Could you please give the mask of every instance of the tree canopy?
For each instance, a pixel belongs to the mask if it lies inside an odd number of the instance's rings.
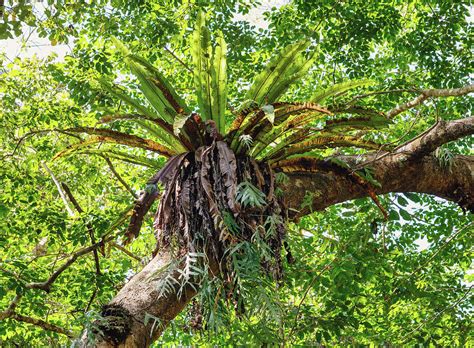
[[[244,16],[262,5],[257,1],[79,1],[71,3],[58,0],[44,3],[1,2],[0,38],[5,39],[33,29],[53,44],[70,43],[73,51],[62,60],[1,56],[0,91],[1,182],[0,199],[0,345],[5,346],[61,346],[94,342],[105,332],[100,320],[111,316],[125,284],[133,289],[139,279],[151,280],[156,297],[179,303],[164,310],[161,317],[151,310],[132,324],[146,331],[146,344],[167,345],[413,345],[468,346],[474,343],[472,332],[472,212],[474,208],[472,86],[472,7],[460,1],[295,1],[261,11],[267,25],[257,27]],[[160,264],[154,264],[165,245],[180,251]],[[213,236],[198,242],[190,236],[208,230]],[[210,213],[196,213],[198,205],[207,206]],[[214,258],[221,264],[216,266],[199,260]],[[156,222],[147,212],[158,209]]]

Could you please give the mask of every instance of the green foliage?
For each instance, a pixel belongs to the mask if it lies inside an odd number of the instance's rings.
[[[266,199],[265,194],[256,187],[250,182],[246,181],[242,181],[237,187],[236,200],[244,206],[257,207],[263,207],[266,203]]]
[[[176,116],[176,114],[189,113],[189,110],[182,100],[162,73],[151,64],[142,58],[138,56],[130,54],[129,50],[119,41],[113,37],[113,40],[117,50],[121,52],[124,57],[126,63],[137,78],[140,83],[140,89],[158,114],[164,121],[171,124]]]
[[[260,105],[268,104],[275,102],[288,87],[290,83],[296,82],[307,70],[311,65],[312,61],[305,59],[303,53],[309,47],[309,42],[305,41],[300,41],[286,47],[278,54],[273,57],[263,71],[257,75],[254,82],[245,96],[245,100],[251,100]]]
[[[445,168],[450,172],[452,171],[453,161],[454,155],[448,148],[444,147],[441,147],[436,149],[435,154],[441,166]]]
[[[414,97],[413,88],[455,88],[469,83],[472,66],[472,23],[468,23],[469,7],[463,2],[320,2],[298,0],[263,14],[270,26],[261,30],[233,16],[255,6],[253,1],[194,2],[157,1],[131,2],[44,2],[44,12],[32,9],[37,2],[17,2],[2,9],[0,37],[20,35],[24,23],[55,44],[75,42],[73,52],[63,61],[1,58],[0,87],[0,160],[0,311],[5,311],[18,293],[23,296],[16,309],[22,315],[43,319],[78,334],[85,328],[91,327],[102,307],[150,257],[155,245],[151,218],[146,219],[139,238],[126,248],[137,259],[108,243],[99,254],[101,274],[96,273],[93,254],[82,256],[55,280],[50,293],[24,288],[27,282],[46,280],[74,252],[92,244],[86,223],[92,225],[96,239],[112,231],[115,241],[120,244],[125,226],[115,222],[119,215],[126,222],[134,198],[103,159],[108,157],[125,183],[137,194],[145,187],[144,182],[165,164],[165,158],[144,150],[100,141],[77,147],[77,155],[48,163],[57,152],[89,140],[88,134],[52,132],[24,136],[31,131],[97,126],[105,116],[114,116],[107,129],[154,140],[178,153],[186,151],[184,124],[193,109],[213,116],[222,135],[226,128],[235,147],[262,160],[309,137],[345,135],[357,144],[399,143],[426,130],[437,118],[429,106],[419,108],[420,116],[410,111],[389,122],[380,113]],[[238,243],[231,255],[238,280],[233,297],[225,299],[223,281],[203,276],[198,297],[204,308],[201,328],[190,327],[191,307],[176,318],[155,345],[214,346],[353,346],[473,346],[472,325],[472,218],[454,205],[426,195],[407,193],[379,197],[389,213],[388,222],[379,222],[380,212],[367,198],[339,204],[301,219],[291,230],[281,258],[295,261],[284,263],[284,277],[278,285],[260,271],[273,250],[264,241],[265,233],[275,233],[276,216],[265,216],[265,226],[258,226],[251,242]],[[66,336],[9,318],[0,322],[0,346],[67,346],[72,342]],[[198,11],[207,12],[209,37],[203,50],[208,54],[195,97],[192,74],[185,68],[197,56],[188,48]],[[195,274],[206,274],[200,255],[187,255],[180,261],[185,263],[180,284],[168,279],[159,291],[174,291],[191,282]],[[85,212],[70,217],[50,175],[41,168],[41,161],[46,161],[58,180],[68,185]],[[437,112],[448,120],[464,117],[472,108],[472,97],[437,100]],[[303,147],[293,156],[326,156],[363,153],[365,149],[331,144]],[[472,141],[467,138],[438,151],[438,157],[449,171],[452,154],[472,154]],[[254,207],[265,204],[265,197],[255,187],[239,186],[238,200]],[[286,92],[285,101],[309,100],[314,93],[328,112],[280,102]],[[181,114],[151,82],[156,78],[185,111]],[[223,222],[232,235],[239,236],[233,215],[223,212]],[[127,59],[109,44],[114,36],[128,48]],[[243,104],[236,112],[239,128],[232,128],[231,106]],[[384,92],[397,89],[397,93],[376,94],[354,99],[360,93]],[[364,80],[375,81],[375,85],[361,85],[359,90],[349,88]],[[311,206],[315,192],[306,196],[302,207]],[[224,33],[230,48],[226,55],[220,31]],[[299,41],[303,37],[315,44],[317,51]],[[277,173],[276,180],[284,185],[285,174]],[[359,173],[370,183],[371,172]],[[157,318],[148,316],[144,319],[159,325]],[[129,75],[131,64],[139,81]],[[226,64],[227,74],[217,73]],[[119,118],[134,113],[140,117]],[[207,90],[213,97],[198,94]],[[238,120],[244,110],[249,114]]]
[[[221,31],[217,35],[215,49],[212,49],[211,42],[211,35],[209,30],[206,26],[205,13],[199,12],[193,35],[191,45],[191,51],[193,56],[194,70],[194,79],[195,89],[201,114],[204,120],[210,119],[215,121],[218,131],[223,134],[225,133],[225,115],[227,95],[227,81],[226,44]]]
[[[375,84],[375,82],[371,80],[362,80],[358,81],[350,81],[339,83],[325,89],[316,92],[311,96],[310,100],[315,103],[321,103],[327,99],[332,97],[335,98],[342,95],[348,91],[355,88],[364,86],[370,86]]]
[[[212,115],[213,115],[217,125],[217,129],[223,134],[225,133],[225,125],[226,123],[225,112],[227,108],[227,71],[226,55],[227,45],[224,39],[222,32],[219,32],[216,41],[216,46],[214,49],[211,78],[212,92]]]

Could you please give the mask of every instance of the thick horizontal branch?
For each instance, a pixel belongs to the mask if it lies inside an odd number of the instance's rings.
[[[451,141],[453,141],[466,136],[474,134],[474,116],[471,117],[455,120],[447,122],[447,121],[440,120],[431,128],[405,144],[397,148],[394,152],[396,154],[402,154],[404,153],[409,154],[409,158],[414,158],[422,156],[434,151],[440,146]]]
[[[474,156],[454,156],[451,165],[442,164],[436,156],[430,155],[437,147],[448,142],[474,133],[474,116],[449,122],[440,121],[427,131],[391,152],[368,154],[364,156],[339,156],[339,159],[347,163],[349,167],[359,169],[370,168],[373,174],[374,179],[380,183],[381,188],[374,188],[377,195],[392,192],[415,192],[432,194],[455,202],[469,210],[474,210]],[[337,203],[368,196],[367,186],[362,185],[350,175],[350,169],[345,169],[334,164],[330,161],[323,161],[311,158],[299,158],[279,162],[274,165],[288,174],[290,179],[286,187],[288,203],[294,209],[298,210],[304,197],[308,192],[313,194],[313,210],[320,210]],[[301,211],[298,215],[304,214],[309,211]]]
[[[383,194],[393,192],[414,192],[431,194],[457,203],[470,211],[474,211],[474,175],[474,157],[466,156],[456,156],[453,160],[451,169],[444,167],[435,156],[426,156],[421,161],[400,163],[381,161],[374,162],[372,166],[373,176],[380,184],[382,188],[375,188],[375,194]],[[301,203],[307,194],[312,194],[313,198],[312,210],[316,211],[324,209],[332,205],[346,201],[369,196],[367,189],[353,180],[346,173],[328,169],[320,170],[321,164],[317,161],[309,159],[304,162],[305,168],[300,170],[293,168],[287,174],[290,180],[288,185],[284,189],[289,207],[299,211],[298,215],[303,215],[309,212],[307,208],[301,210]],[[355,162],[357,157],[351,158]],[[313,172],[308,168],[314,168]]]
[[[419,105],[429,98],[434,97],[434,98],[443,97],[460,96],[468,94],[474,92],[474,84],[469,85],[461,88],[449,89],[430,89],[422,90],[420,95],[408,102],[399,105],[394,108],[386,113],[387,118],[392,118],[401,113],[407,110]]]

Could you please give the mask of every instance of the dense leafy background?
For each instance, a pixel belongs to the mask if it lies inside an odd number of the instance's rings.
[[[102,274],[96,275],[92,255],[81,258],[57,279],[50,293],[25,289],[25,282],[45,280],[71,252],[90,244],[86,225],[92,225],[97,239],[105,233],[134,198],[118,181],[102,157],[79,155],[51,162],[51,158],[74,140],[58,132],[41,133],[18,142],[24,134],[33,131],[82,125],[93,126],[105,112],[119,108],[118,102],[90,88],[93,76],[114,76],[133,88],[133,81],[125,71],[119,56],[110,49],[109,37],[116,36],[161,68],[191,105],[195,105],[189,72],[164,47],[174,52],[183,62],[190,62],[188,39],[198,8],[208,10],[212,30],[221,29],[229,45],[230,103],[236,107],[253,75],[275,51],[302,37],[310,37],[318,49],[319,59],[307,77],[287,94],[288,100],[307,98],[315,88],[350,79],[373,78],[378,84],[371,89],[436,88],[461,87],[472,79],[472,24],[468,23],[469,7],[461,1],[297,1],[266,13],[269,29],[259,29],[243,21],[233,21],[235,12],[246,13],[258,1],[228,1],[211,4],[205,1],[139,1],[48,2],[49,11],[39,16],[27,2],[5,8],[0,33],[3,38],[21,33],[21,25],[31,25],[54,43],[75,42],[72,54],[63,62],[32,59],[3,60],[0,78],[0,128],[2,164],[0,170],[0,309],[5,309],[16,294],[24,294],[16,311],[79,332],[142,264],[114,247],[107,247],[100,259]],[[472,219],[453,204],[427,196],[394,194],[381,197],[391,216],[387,223],[369,200],[350,201],[313,214],[290,227],[289,242],[296,264],[287,265],[284,283],[277,285],[256,274],[246,280],[249,291],[243,294],[251,304],[245,317],[236,317],[231,308],[220,308],[204,321],[202,330],[193,330],[189,324],[193,309],[179,316],[159,341],[164,344],[211,344],[226,345],[305,344],[347,345],[352,344],[428,344],[458,346],[473,344],[472,327],[472,230],[469,224]],[[380,140],[402,142],[425,130],[439,117],[449,119],[464,117],[472,113],[472,97],[432,101],[415,111],[399,115],[388,131],[377,133]],[[9,319],[0,324],[0,344],[8,346],[58,346],[70,343],[66,337]],[[113,167],[137,193],[155,170],[112,159]],[[69,216],[43,161],[73,192],[85,213]],[[150,217],[140,236],[128,249],[146,262],[155,246]],[[412,94],[399,93],[364,99],[365,103],[385,111]],[[444,153],[472,153],[472,138],[448,145]],[[139,134],[133,124],[114,124],[114,129]],[[201,296],[215,296],[216,284],[209,284]],[[47,236],[47,243],[43,251],[33,250]],[[111,232],[120,234],[123,226]],[[135,156],[148,155],[137,150]],[[303,205],[313,199],[309,194]]]

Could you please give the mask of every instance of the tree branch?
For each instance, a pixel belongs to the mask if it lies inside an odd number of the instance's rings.
[[[433,316],[429,318],[424,319],[419,325],[404,336],[404,343],[405,343],[409,340],[413,333],[414,333],[420,329],[428,323],[434,323],[436,319],[440,316],[445,312],[454,308],[466,299],[470,293],[474,285],[470,285],[461,297],[455,302],[452,305],[445,307],[440,311]]]
[[[108,157],[102,156],[107,163],[110,169],[114,175],[117,179],[124,187],[135,199],[138,198],[138,197],[134,191],[131,188],[123,179],[115,169],[112,162],[111,161]]]
[[[82,208],[77,201],[73,195],[72,192],[67,184],[63,182],[62,186],[69,199],[79,214],[81,214],[84,212]],[[96,274],[101,275],[99,258],[97,248],[95,248],[91,251],[93,252],[96,270]],[[86,223],[86,225],[90,239],[92,244],[96,243],[93,226],[89,223]]]
[[[72,254],[70,258],[49,277],[46,281],[42,282],[34,282],[26,284],[25,287],[28,289],[39,289],[48,292],[51,290],[51,286],[58,277],[63,272],[70,266],[80,257],[95,250],[114,238],[113,236],[109,236],[109,237],[102,240],[88,247],[82,249]]]
[[[141,258],[124,247],[115,242],[110,242],[110,245],[121,251],[125,254],[141,263],[143,262],[142,258]]]
[[[73,334],[70,331],[63,328],[47,322],[43,320],[22,315],[15,312],[17,306],[22,297],[22,294],[17,294],[8,307],[7,310],[0,312],[0,320],[11,319],[31,324],[42,328],[43,329],[63,334],[70,338],[73,338]]]
[[[396,149],[392,152],[386,152],[379,156],[375,153],[359,156],[337,156],[352,168],[363,169],[368,167],[372,171],[374,179],[380,183],[381,187],[375,189],[375,194],[383,194],[391,192],[415,192],[432,194],[456,202],[462,207],[474,211],[474,175],[474,157],[458,155],[454,157],[450,168],[444,167],[436,157],[429,154],[438,147],[443,144],[467,135],[474,133],[474,116],[449,122],[441,121],[426,132]],[[317,210],[322,210],[331,205],[353,199],[368,196],[368,190],[351,178],[350,171],[334,164],[329,160],[324,161],[312,158],[296,158],[275,163],[274,167],[280,168],[290,176],[289,184],[283,189],[288,192],[287,197],[289,206],[294,209],[301,210],[298,215],[309,213],[307,209],[300,209],[300,204],[308,191],[314,195],[312,209]]]
[[[0,320],[3,320],[10,317],[14,312],[14,311],[22,297],[22,295],[21,294],[17,294],[8,307],[5,311],[0,312]]]
[[[395,154],[409,153],[408,158],[413,158],[423,156],[433,151],[440,146],[444,144],[472,134],[474,134],[474,116],[447,122],[440,119],[432,128],[394,150]]]
[[[451,169],[442,166],[436,157],[428,153],[441,144],[472,132],[472,118],[450,122],[439,123],[423,135],[409,142],[392,153],[385,153],[383,158],[377,159],[376,154],[368,154],[364,156],[341,156],[350,167],[356,166],[361,158],[365,164],[364,168],[371,168],[374,179],[381,184],[381,188],[373,188],[376,195],[392,192],[418,192],[432,194],[454,201],[464,207],[474,210],[474,175],[474,157],[466,156],[454,156]],[[177,297],[177,292],[160,297],[156,287],[169,273],[162,271],[172,261],[172,255],[162,249],[149,264],[129,281],[109,304],[115,313],[120,313],[121,321],[125,324],[121,333],[125,339],[117,344],[104,337],[92,346],[99,347],[113,347],[148,346],[162,333],[166,326],[186,305],[195,294],[194,289],[187,289],[183,297]],[[370,196],[367,188],[354,178],[353,171],[336,165],[330,161],[323,161],[312,158],[300,158],[278,162],[274,165],[288,174],[290,180],[282,188],[288,207],[299,210],[298,215],[310,213],[310,209],[301,209],[301,203],[308,192],[313,194],[312,210],[322,210],[331,205],[353,199]],[[149,322],[145,325],[145,318],[147,314],[160,319],[159,325],[152,331],[153,323]],[[89,347],[90,343],[85,340],[86,334],[84,334],[81,347]],[[107,323],[107,311],[102,316]],[[411,152],[416,157],[409,157]]]
[[[66,198],[66,196],[59,182],[56,178],[54,174],[46,164],[43,160],[41,163],[44,168],[50,175],[57,188],[61,198],[68,212],[69,216],[74,216],[74,213],[69,204]]]
[[[468,94],[474,92],[474,84],[469,85],[461,88],[449,89],[430,89],[422,90],[420,95],[408,102],[399,105],[394,108],[386,113],[387,118],[392,118],[401,113],[409,109],[419,105],[429,98],[432,97],[441,97],[460,96]]]
[[[73,338],[74,336],[71,331],[53,324],[47,322],[41,319],[31,317],[23,315],[17,313],[13,313],[8,317],[10,318],[18,321],[23,322],[37,326],[42,328],[42,329],[54,332],[65,335],[70,338]]]
[[[175,257],[171,254],[163,250],[158,253],[145,267],[128,282],[105,308],[115,308],[113,314],[102,313],[103,318],[96,325],[107,325],[110,314],[115,326],[118,318],[125,324],[120,326],[116,336],[125,337],[123,342],[113,342],[113,337],[102,337],[92,344],[88,342],[86,332],[81,338],[80,347],[146,347],[159,337],[170,321],[182,311],[197,292],[190,286],[186,287],[181,297],[176,296],[178,291],[161,296],[157,289],[160,282],[169,275],[167,268]],[[151,320],[146,323],[145,318],[149,316],[159,318],[160,322],[156,323]],[[179,284],[179,275],[176,271],[173,275]]]

